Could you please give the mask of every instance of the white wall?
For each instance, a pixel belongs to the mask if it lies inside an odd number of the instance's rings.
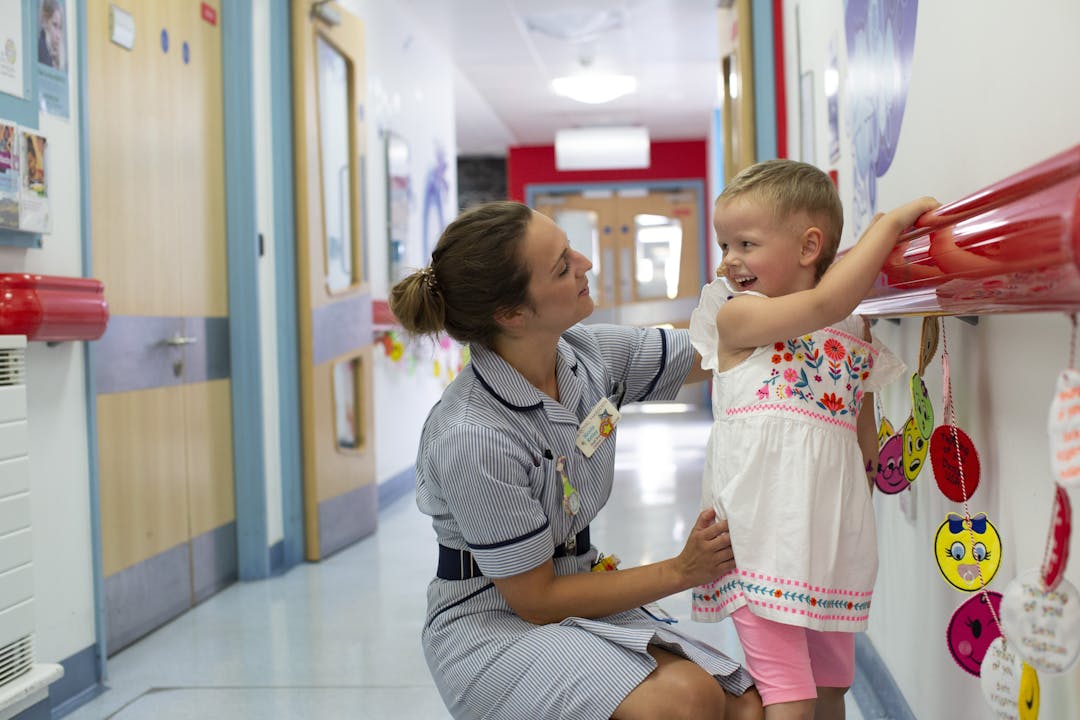
[[[68,342],[52,347],[36,341],[27,345],[27,384],[36,615],[35,651],[38,662],[57,662],[95,643],[90,526],[90,502],[84,370],[84,344]],[[41,114],[39,129],[48,139],[49,186],[53,232],[45,236],[42,249],[0,248],[0,272],[82,276],[78,136],[79,118],[76,85],[69,81],[69,120]],[[67,33],[70,77],[77,78],[78,69],[74,32]],[[76,16],[74,3],[65,3],[68,29],[74,27]]]
[[[408,268],[420,268],[431,260],[422,254],[423,202],[426,176],[437,161],[439,147],[446,162],[445,178],[448,187],[442,207],[444,223],[453,219],[457,206],[455,129],[454,122],[454,66],[446,52],[428,38],[398,4],[369,0],[346,0],[341,4],[365,21],[367,86],[366,234],[368,239],[369,278],[375,299],[387,299],[391,285],[387,269],[387,203],[383,131],[391,130],[409,142],[413,200],[409,219],[410,251],[403,264]],[[414,466],[423,418],[442,392],[443,382],[434,375],[429,343],[412,345],[413,357],[403,362],[393,363],[376,347],[374,368],[376,473],[381,483]],[[441,230],[431,217],[428,243],[431,247]]]
[[[273,152],[271,129],[270,47],[270,12],[268,3],[256,2],[252,4],[253,102],[255,157],[255,176],[258,232],[263,235],[264,253],[258,267],[260,347],[261,352],[264,461],[266,484],[267,537],[270,546],[284,537],[282,498],[282,475],[281,471],[276,318],[276,273],[273,183]],[[291,150],[278,148],[278,152],[287,152]]]
[[[1076,43],[1080,6],[1073,0],[1047,0],[1031,7],[1000,0],[920,1],[910,86],[897,153],[890,169],[878,182],[878,209],[887,209],[924,193],[946,202],[960,198],[1080,142],[1080,93],[1076,92],[1075,68],[1080,66],[1080,46]],[[972,501],[972,512],[986,511],[1003,541],[1002,566],[989,588],[1002,593],[1015,574],[1040,566],[1048,527],[1053,489],[1049,465],[1046,423],[1054,382],[1068,359],[1069,321],[1060,313],[985,317],[974,327],[954,319],[945,319],[959,425],[969,433],[981,457],[983,482]],[[877,496],[880,566],[869,635],[918,718],[987,717],[978,681],[955,666],[942,640],[953,610],[968,597],[943,583],[932,556],[932,537],[948,511],[958,508],[939,493],[928,468],[914,486],[914,518],[905,517],[897,496]],[[786,56],[795,59],[795,6],[800,6],[802,68],[814,69],[820,89],[829,38],[839,43],[841,78],[845,76],[843,5],[841,0],[785,3]],[[1080,663],[1064,676],[1040,676],[1043,718],[1075,717],[1080,703]],[[818,165],[839,170],[841,194],[847,206],[850,196],[851,153],[845,131],[845,107],[840,106],[842,159],[833,166],[828,159],[824,101],[819,95],[815,104]],[[921,320],[905,318],[900,325],[879,322],[874,331],[915,368]],[[797,158],[799,145],[798,73],[788,72],[789,144]],[[911,408],[903,386],[898,383],[883,395],[886,414],[895,424],[904,422]],[[937,361],[924,375],[939,418],[942,412],[941,363]],[[1068,580],[1080,587],[1080,542],[1074,536]],[[1080,496],[1070,493],[1075,506]]]

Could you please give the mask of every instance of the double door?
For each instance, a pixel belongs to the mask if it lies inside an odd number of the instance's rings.
[[[686,327],[705,280],[705,251],[701,220],[701,188],[689,183],[685,186],[657,188],[641,187],[574,189],[563,192],[547,190],[534,196],[533,207],[552,218],[567,233],[571,246],[591,259],[590,288],[596,308],[589,322],[609,322],[642,326]]]
[[[131,50],[110,41],[110,14],[122,10],[108,0],[88,0],[87,11],[92,267],[107,289],[111,315],[107,333],[95,346],[102,549],[108,653],[114,653],[234,580],[237,574],[230,368],[245,359],[230,357],[226,251],[221,39],[220,25],[205,21],[206,6],[220,16],[220,7],[202,0],[130,0],[122,5],[137,33]]]

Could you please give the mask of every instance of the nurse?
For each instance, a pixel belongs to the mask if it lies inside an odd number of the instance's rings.
[[[433,252],[431,265],[405,278],[391,290],[390,308],[411,335],[447,334],[470,347],[471,361],[447,388],[425,422],[416,465],[418,507],[431,517],[439,545],[437,574],[428,587],[428,610],[421,637],[426,659],[444,701],[455,718],[519,719],[762,718],[761,701],[746,670],[713,647],[678,632],[642,606],[709,581],[735,567],[726,522],[717,523],[711,510],[700,514],[680,555],[653,564],[610,572],[590,572],[598,553],[589,542],[589,524],[605,504],[612,488],[618,408],[628,402],[672,399],[683,383],[707,378],[685,331],[578,324],[594,310],[586,276],[591,261],[570,247],[565,233],[545,216],[517,203],[496,201],[468,210],[447,227]]]

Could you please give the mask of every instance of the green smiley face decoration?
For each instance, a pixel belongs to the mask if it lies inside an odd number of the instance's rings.
[[[933,407],[924,382],[917,373],[913,373],[910,382],[912,409],[912,416],[915,420],[920,435],[926,440],[930,439],[934,426],[934,414]]]

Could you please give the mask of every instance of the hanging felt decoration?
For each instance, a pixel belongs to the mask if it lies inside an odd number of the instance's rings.
[[[903,473],[908,482],[914,482],[923,468],[929,447],[927,439],[920,431],[914,417],[909,417],[905,423],[902,433],[903,440],[902,451]]]
[[[947,627],[946,642],[951,655],[960,668],[972,675],[978,677],[986,652],[993,641],[1001,636],[1001,630],[996,620],[1002,597],[1000,593],[985,590],[964,601],[954,612]]]
[[[962,591],[969,592],[978,590],[989,584],[1000,567],[1002,552],[1000,538],[996,529],[989,521],[985,513],[980,513],[973,517],[964,517],[955,513],[949,513],[938,529],[934,541],[935,555],[939,569],[947,582]]]
[[[1053,400],[1050,409],[1048,427],[1050,442],[1051,467],[1058,483],[1066,487],[1080,488],[1080,371],[1070,368],[1062,372],[1058,379]]]
[[[1051,520],[1043,562],[1041,569],[1041,578],[1046,589],[1051,590],[1055,589],[1062,578],[1068,560],[1071,534],[1071,505],[1067,492],[1061,487],[1057,485],[1051,516]]]
[[[918,370],[918,375],[923,375],[926,368],[932,361],[937,351],[939,335],[939,322],[937,317],[924,317],[921,330],[920,352]]]
[[[1004,632],[1015,652],[1025,661],[1041,673],[1056,675],[1068,671],[1080,656],[1080,592],[1066,579],[1061,579],[1055,590],[1048,590],[1043,586],[1039,572],[1032,570],[1019,575],[1007,586],[1001,602],[1001,621]]]
[[[988,706],[992,709],[997,720],[1033,720],[1038,717],[1039,701],[1039,687],[1037,674],[1033,668],[1016,655],[1006,643],[1005,637],[998,637],[990,645],[981,664],[980,681],[982,691]]]
[[[891,422],[880,412],[881,420],[878,427],[878,444],[879,448],[883,447],[889,439],[896,434],[895,430]]]
[[[929,451],[932,468],[938,487],[947,498],[958,503],[965,502],[975,491],[979,483],[980,475],[980,461],[974,446],[967,434],[953,424],[937,426],[930,439]]]
[[[882,492],[886,494],[895,494],[909,488],[910,482],[904,474],[903,449],[904,438],[900,435],[891,435],[879,449],[877,471],[875,477],[875,485]]]
[[[934,411],[925,383],[918,374],[914,373],[911,377],[910,384],[912,408],[912,414],[920,434],[924,440],[929,440],[934,427]]]
[[[1075,369],[1075,354],[1077,338],[1077,317],[1073,313],[1070,317],[1072,325],[1072,332],[1068,366],[1059,376],[1050,409],[1048,421],[1051,467],[1058,483],[1068,488],[1080,488],[1080,370]]]

